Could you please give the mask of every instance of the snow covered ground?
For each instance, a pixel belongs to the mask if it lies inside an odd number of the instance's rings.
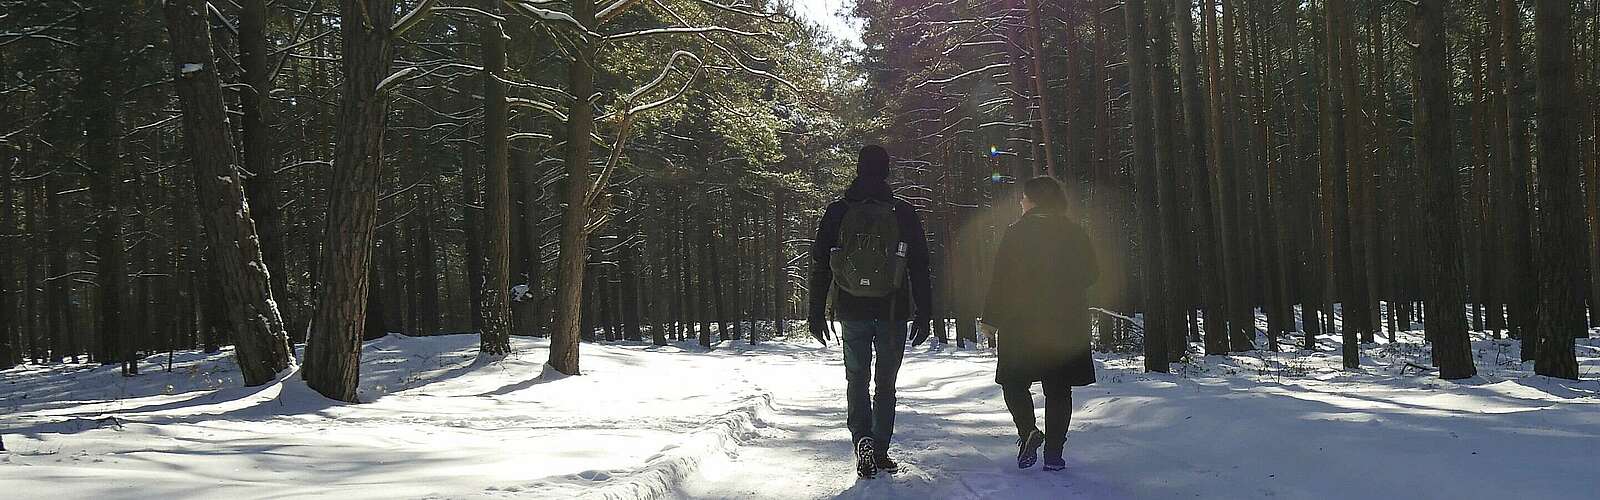
[[[854,479],[843,421],[843,373],[840,351],[803,343],[723,344],[708,353],[694,346],[583,345],[584,377],[564,377],[544,370],[545,341],[515,338],[517,353],[498,363],[474,364],[475,336],[415,338],[393,335],[366,345],[361,382],[363,404],[345,405],[319,398],[294,377],[262,388],[242,388],[228,354],[179,353],[171,373],[162,372],[165,355],[147,359],[140,377],[122,378],[114,366],[29,366],[0,372],[0,479],[6,498],[574,498],[1129,498],[1596,498],[1595,469],[1600,453],[1600,341],[1580,340],[1581,382],[1534,377],[1510,340],[1475,342],[1480,376],[1447,383],[1406,363],[1427,366],[1427,352],[1414,343],[1368,345],[1361,371],[1340,371],[1336,343],[1315,354],[1262,352],[1200,358],[1163,376],[1140,373],[1138,357],[1097,354],[1100,383],[1077,390],[1065,472],[1014,469],[1014,431],[992,378],[993,352],[915,349],[900,375],[900,411],[893,451],[904,465],[899,475],[866,481]]]

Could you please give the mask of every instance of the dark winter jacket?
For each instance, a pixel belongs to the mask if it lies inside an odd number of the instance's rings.
[[[913,206],[907,201],[894,197],[888,184],[881,180],[874,181],[857,179],[844,194],[844,198],[828,205],[821,221],[810,251],[811,264],[809,320],[821,320],[825,318],[828,297],[833,286],[833,277],[829,262],[831,249],[836,246],[841,224],[848,206],[846,201],[860,201],[870,199],[893,201],[901,237],[907,245],[907,271],[909,286],[889,298],[856,297],[842,291],[835,294],[834,315],[837,320],[846,321],[886,319],[890,311],[890,299],[894,300],[895,320],[904,322],[914,317],[920,322],[930,319],[932,307],[928,248],[922,223]]]
[[[992,279],[982,321],[998,329],[998,362],[996,381],[1001,384],[1057,380],[1076,386],[1093,383],[1095,378],[1091,353],[1087,290],[1099,277],[1096,257],[1085,230],[1066,216],[1035,210],[1026,214],[1007,230],[996,255]]]

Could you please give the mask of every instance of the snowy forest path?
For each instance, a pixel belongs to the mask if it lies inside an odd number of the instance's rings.
[[[1313,375],[1290,380],[1267,373],[1281,360],[1255,356],[1207,357],[1192,362],[1187,375],[1142,374],[1137,357],[1097,356],[1098,383],[1073,389],[1074,410],[1064,472],[1015,469],[1015,430],[994,379],[994,352],[911,350],[899,374],[896,431],[890,453],[902,464],[899,473],[868,480],[856,480],[846,424],[842,354],[834,347],[768,352],[745,372],[751,384],[772,395],[772,404],[750,436],[728,452],[704,459],[696,477],[686,480],[674,493],[687,498],[857,498],[861,499],[1100,498],[1321,498],[1336,490],[1357,498],[1390,496],[1413,487],[1416,475],[1450,475],[1455,471],[1554,456],[1581,458],[1594,452],[1571,437],[1600,438],[1600,421],[1591,412],[1598,400],[1591,384],[1563,384],[1539,377],[1521,379],[1521,369],[1441,390],[1431,378],[1372,370],[1354,373],[1340,370],[1336,353],[1288,354]],[[1521,478],[1512,482],[1489,474],[1440,486],[1460,498],[1505,498],[1536,484],[1551,498],[1582,483],[1584,459],[1555,461],[1561,472],[1496,469]],[[1042,419],[1042,395],[1035,385],[1035,404]],[[1536,429],[1566,429],[1559,437]],[[1541,484],[1539,477],[1565,479]]]
[[[963,352],[938,353],[915,348],[907,356],[899,377],[896,432],[890,452],[901,464],[900,471],[871,480],[856,479],[845,421],[845,384],[840,351],[830,347],[764,364],[752,382],[773,394],[772,407],[751,439],[729,453],[703,462],[698,478],[686,482],[679,493],[691,498],[745,498],[752,497],[821,498],[986,498],[1086,493],[1104,488],[1070,470],[1046,475],[1038,470],[1018,471],[1013,463],[1015,432],[993,382],[992,355]]]

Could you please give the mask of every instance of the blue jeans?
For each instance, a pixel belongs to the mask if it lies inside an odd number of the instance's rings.
[[[864,437],[874,438],[877,453],[885,454],[893,434],[896,398],[895,393],[896,378],[903,359],[906,337],[906,323],[870,319],[869,321],[842,321],[844,359],[847,383],[847,424],[852,436],[852,444]],[[868,379],[876,381],[875,395],[868,397]],[[873,350],[878,354],[875,377],[873,367]]]

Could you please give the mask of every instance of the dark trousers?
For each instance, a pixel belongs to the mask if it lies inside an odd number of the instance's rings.
[[[898,371],[902,363],[906,338],[906,324],[899,322],[872,320],[870,321],[842,321],[844,360],[847,384],[847,425],[851,433],[853,443],[864,437],[873,437],[877,453],[885,453],[892,438],[896,403],[895,388]],[[869,396],[868,380],[875,381],[875,394]],[[874,349],[878,354],[874,373],[873,360]]]
[[[1070,420],[1072,408],[1070,384],[1051,380],[1047,380],[1041,383],[1046,400],[1045,425],[1045,450],[1050,451],[1059,451],[1063,449]],[[1019,436],[1025,437],[1037,429],[1030,383],[1002,385],[1004,400],[1018,430]]]

